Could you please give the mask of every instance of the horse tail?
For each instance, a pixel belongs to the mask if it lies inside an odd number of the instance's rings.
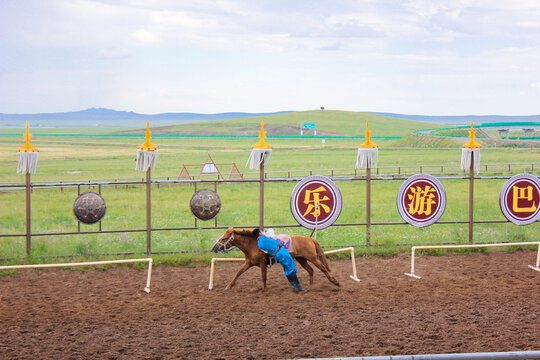
[[[326,253],[325,255],[322,248],[316,239],[312,238],[313,241],[316,248],[316,253],[318,257],[322,263],[325,267],[325,268],[329,270],[330,269],[327,258]]]

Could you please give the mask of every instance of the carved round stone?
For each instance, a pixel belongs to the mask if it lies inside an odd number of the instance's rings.
[[[96,193],[92,192],[85,192],[77,197],[73,205],[73,209],[74,213],[78,220],[84,223],[88,224],[92,224],[101,220],[104,216],[106,212],[106,205],[105,201],[102,196]]]
[[[219,212],[221,208],[221,202],[219,196],[213,191],[207,189],[203,189],[196,192],[192,197],[190,201],[190,207],[191,211],[198,219],[205,220],[209,220],[215,217]]]

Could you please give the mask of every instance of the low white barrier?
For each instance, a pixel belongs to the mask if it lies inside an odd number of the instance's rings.
[[[208,290],[213,290],[213,283],[215,268],[215,263],[219,261],[225,262],[236,261],[245,261],[245,258],[212,258],[211,263],[209,283]],[[353,275],[350,275],[350,278],[356,281],[360,281],[357,276],[356,266],[355,259],[354,250],[351,246],[347,248],[337,249],[324,252],[326,254],[336,253],[339,252],[350,251],[351,255],[351,259],[353,272]]]
[[[540,351],[516,351],[512,352],[498,352],[476,353],[463,353],[441,354],[401,355],[365,357],[331,358],[303,359],[304,360],[346,360],[344,359],[353,360],[516,360],[521,359],[525,360],[536,359],[540,359]]]
[[[224,262],[231,261],[245,261],[245,259],[243,258],[212,258],[211,262],[210,275],[208,290],[212,290],[213,288],[213,281],[215,269],[215,262],[220,261]]]
[[[415,274],[415,251],[418,249],[441,249],[464,248],[470,248],[493,247],[511,246],[530,245],[538,245],[538,251],[536,263],[536,266],[529,265],[529,269],[530,268],[536,271],[540,271],[540,242],[521,242],[517,243],[509,243],[487,244],[458,245],[445,245],[423,246],[413,246],[411,249],[411,273],[405,273],[405,275],[419,279],[422,278]]]
[[[340,249],[325,251],[324,253],[328,255],[329,254],[341,252],[350,251],[353,275],[350,275],[350,278],[354,280],[359,282],[360,280],[357,276],[356,265],[355,261],[354,248],[352,247],[347,247],[349,248],[344,248]]]
[[[150,293],[150,286],[152,267],[153,262],[152,258],[145,258],[143,259],[130,259],[118,260],[102,261],[88,262],[68,263],[46,264],[15,265],[5,266],[0,266],[0,270],[22,269],[35,268],[69,267],[84,266],[95,265],[112,264],[125,263],[144,262],[148,262],[148,270],[146,286],[144,289],[145,292]]]

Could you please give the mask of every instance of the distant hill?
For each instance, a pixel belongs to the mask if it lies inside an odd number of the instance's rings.
[[[372,112],[376,114],[395,118],[442,124],[462,125],[470,123],[471,120],[476,124],[502,122],[540,122],[540,115],[511,116],[495,115],[474,115],[452,116],[440,116],[418,115],[414,115],[380,112]]]
[[[290,135],[299,136],[302,123],[315,123],[317,131],[317,136],[323,137],[342,136],[348,137],[352,136],[356,137],[365,135],[367,121],[369,121],[370,129],[374,138],[386,137],[399,137],[420,129],[439,127],[438,124],[393,118],[370,113],[332,110],[311,110],[309,111],[300,111],[253,118],[232,119],[207,123],[194,123],[160,127],[152,127],[152,135],[228,135],[232,136],[245,135],[257,136],[261,121],[264,121],[265,130],[269,136],[285,136]],[[145,129],[142,127],[136,130],[120,131],[117,134],[143,134]],[[304,135],[311,136],[315,133],[311,130],[305,130]]]
[[[176,113],[142,114],[129,111],[119,111],[103,108],[92,108],[84,110],[71,112],[27,114],[10,114],[0,113],[0,128],[22,128],[28,120],[33,127],[144,127],[146,119],[150,121],[152,127],[184,124],[210,121],[240,119],[250,119],[265,116],[281,115],[285,116],[283,125],[291,125],[288,120],[311,122],[320,117],[324,119],[331,115],[329,128],[335,127],[332,131],[343,132],[343,126],[332,126],[331,124],[337,125],[342,119],[345,124],[350,124],[349,120],[359,118],[367,119],[371,116],[383,116],[389,120],[390,118],[408,120],[425,123],[450,125],[464,125],[473,121],[477,124],[500,122],[540,122],[540,115],[518,116],[484,115],[446,116],[413,115],[378,112],[353,112],[325,110],[321,110],[303,112],[287,111],[264,113],[229,112],[212,114],[190,113],[186,112]],[[303,114],[296,117],[290,117],[285,115],[294,113]],[[295,123],[295,127],[301,125]],[[416,128],[418,124],[411,126]]]
[[[132,126],[134,121],[138,121],[142,122],[148,120],[152,122],[152,126],[159,126],[195,122],[234,119],[281,114],[291,112],[287,111],[268,113],[255,113],[233,112],[210,114],[189,113],[185,112],[181,113],[141,114],[135,112],[119,111],[102,108],[91,108],[86,110],[70,112],[52,113],[24,114],[6,114],[0,113],[0,127],[23,127],[26,121],[32,122],[31,127],[82,127],[105,126]]]

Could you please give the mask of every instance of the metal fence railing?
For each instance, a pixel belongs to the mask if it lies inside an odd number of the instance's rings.
[[[461,175],[461,178],[468,178],[468,173],[461,171],[460,164],[401,166],[389,166],[372,169],[372,177],[390,177],[400,179],[418,173],[427,173],[444,177]],[[358,179],[365,178],[365,171],[356,169],[307,169],[299,170],[265,171],[265,181],[295,181],[309,175],[323,175],[333,178]],[[86,186],[95,187],[99,185],[108,186],[119,186],[144,185],[147,180],[143,177],[131,177],[127,178],[116,178],[94,179],[75,181],[44,181],[32,182],[32,187],[55,187],[62,191],[65,187]],[[259,181],[259,172],[244,172],[236,175],[236,179],[225,175],[215,175],[201,174],[186,176],[175,175],[171,176],[152,176],[152,182],[158,186],[165,183],[173,183],[177,180],[208,181]],[[498,164],[481,164],[482,175],[475,178],[493,178],[497,176],[506,176],[510,174],[525,172],[534,172],[540,169],[540,163],[502,163]],[[25,188],[25,184],[18,182],[0,183],[0,190],[5,191]]]
[[[224,229],[229,226],[249,228],[258,226],[263,228],[264,220],[264,191],[260,192],[259,204],[260,212],[259,224],[236,224],[218,225],[216,218],[213,225],[199,226],[196,217],[193,226],[161,227],[152,226],[151,204],[152,198],[152,187],[177,184],[191,184],[196,192],[198,184],[212,184],[217,191],[218,184],[229,183],[259,183],[262,190],[265,182],[291,182],[298,181],[308,175],[325,175],[336,181],[364,181],[366,185],[366,220],[361,222],[335,223],[331,226],[366,226],[366,245],[370,245],[371,226],[399,225],[408,224],[404,221],[396,222],[373,222],[370,213],[371,206],[370,185],[372,181],[388,181],[405,179],[408,175],[420,172],[437,174],[434,170],[439,170],[440,178],[468,180],[469,184],[469,209],[468,220],[456,221],[439,221],[438,224],[468,224],[469,230],[469,243],[472,243],[472,237],[474,224],[507,223],[509,220],[474,220],[473,184],[475,179],[509,179],[514,173],[525,172],[532,173],[539,168],[540,163],[518,164],[490,164],[482,165],[484,176],[475,176],[472,171],[468,174],[461,171],[457,165],[440,165],[387,167],[361,171],[352,169],[318,170],[301,170],[270,172],[261,172],[260,177],[254,177],[255,173],[244,173],[242,177],[233,179],[204,177],[180,180],[169,177],[160,177],[152,179],[148,171],[148,178],[112,179],[79,181],[67,182],[62,181],[50,182],[31,182],[28,174],[26,183],[6,183],[0,184],[0,190],[25,190],[26,210],[26,233],[0,234],[0,238],[13,237],[26,237],[26,253],[31,254],[32,237],[95,234],[145,232],[147,236],[146,253],[152,254],[152,232],[164,231],[200,230],[211,229]],[[79,221],[77,231],[68,231],[32,232],[31,199],[31,192],[35,189],[52,189],[77,188],[78,195],[87,187],[100,193],[103,187],[110,187],[115,188],[139,186],[146,188],[146,226],[137,228],[113,229],[103,230],[100,220],[98,230],[88,231],[82,231]],[[301,227],[297,224],[268,224],[268,227],[281,228]]]

